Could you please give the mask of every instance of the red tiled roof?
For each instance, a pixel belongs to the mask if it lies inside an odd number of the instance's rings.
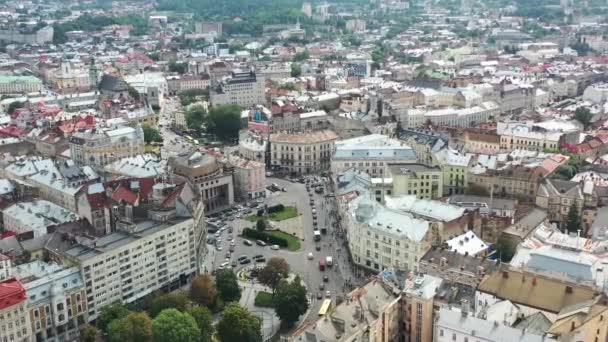
[[[87,197],[90,207],[93,209],[98,209],[104,207],[106,203],[106,196],[105,192],[98,192],[100,193],[88,194],[87,193]]]
[[[120,185],[112,194],[112,200],[119,202],[123,201],[129,203],[132,205],[138,204],[139,195],[126,187],[127,186]]]
[[[19,281],[15,278],[11,278],[4,281],[0,283],[0,310],[2,310],[20,303],[21,302],[26,300],[26,290]]]
[[[169,207],[173,206],[173,203],[181,193],[182,190],[185,184],[186,183],[183,183],[175,188],[175,190],[170,195],[165,198],[161,204],[162,207]]]

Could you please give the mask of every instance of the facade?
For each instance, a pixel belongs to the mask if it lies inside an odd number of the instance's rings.
[[[287,133],[276,133],[270,135],[271,152],[270,161],[272,167],[298,174],[304,174],[329,170],[331,157],[334,150],[334,143],[338,136],[335,132],[328,130],[317,131],[291,134]]]
[[[265,195],[266,190],[265,187],[265,164],[239,157],[233,156],[229,158],[229,162],[234,168],[234,180],[235,196],[241,200],[248,200],[266,196]]]
[[[249,160],[256,161],[261,163],[265,163],[268,144],[266,140],[260,139],[249,138],[244,140],[240,140],[238,150],[241,157]]]
[[[585,218],[584,224],[584,230],[588,229],[593,223],[592,219],[597,205],[597,196],[593,190],[593,186],[590,184],[585,185],[578,182],[566,181],[554,179],[545,179],[539,186],[536,196],[536,205],[541,208],[547,210],[548,216],[550,220],[562,223],[567,220],[567,216],[572,205],[576,204],[580,216]]]
[[[491,273],[499,268],[499,264],[486,258],[469,255],[465,255],[460,253],[455,253],[451,250],[440,247],[432,247],[423,257],[419,263],[419,268],[421,273],[438,277],[447,281],[467,285],[475,288],[483,278],[486,273]]]
[[[402,307],[404,307],[404,318],[406,341],[417,342],[432,341],[433,333],[434,303],[434,298],[443,282],[441,278],[428,275],[415,276],[412,280],[407,280],[402,295]]]
[[[212,91],[210,99],[213,106],[218,106],[216,105],[234,104],[243,107],[248,107],[253,105],[264,104],[266,103],[265,92],[265,79],[253,72],[236,73],[232,73],[231,77],[220,83],[217,88]]]
[[[19,30],[14,29],[0,30],[0,40],[17,43],[26,44],[32,44],[43,45],[47,43],[51,43],[53,41],[54,29],[52,25],[48,25],[34,32],[23,32]]]
[[[15,276],[22,281],[28,295],[27,307],[32,331],[36,341],[80,341],[80,331],[88,321],[87,316],[87,307],[85,286],[79,270],[75,268],[64,268],[58,265],[37,260],[26,264],[19,265],[14,268]]]
[[[85,282],[87,297],[89,321],[97,318],[102,307],[116,302],[131,303],[155,291],[172,286],[180,286],[199,270],[201,254],[200,249],[205,240],[202,215],[195,215],[193,220],[176,217],[174,212],[157,212],[151,216],[164,220],[149,219],[133,223],[120,221],[115,232],[89,242],[76,243],[64,251],[53,256],[59,259],[65,264],[70,264],[78,267]]]
[[[331,171],[335,174],[342,172],[347,169],[353,167],[365,172],[372,177],[385,177],[388,173],[388,163],[403,163],[416,161],[416,156],[414,150],[400,141],[381,134],[372,134],[364,136],[350,139],[336,141],[335,146],[335,152],[332,158],[331,165]]]
[[[527,122],[504,123],[498,122],[497,132],[500,136],[500,149],[511,150],[518,149],[539,151],[548,150],[555,150],[559,148],[560,137],[562,136],[562,132],[550,131],[546,131],[535,128],[533,123]]]
[[[147,103],[153,107],[163,108],[165,98],[169,93],[169,89],[167,81],[163,73],[151,72],[146,72],[127,76],[126,76],[124,81],[136,90]]]
[[[85,69],[73,66],[71,61],[64,59],[61,63],[59,70],[57,70],[53,78],[53,82],[57,91],[61,93],[72,92],[79,92],[88,91],[91,87],[91,86],[96,84],[96,79],[92,80],[89,71]]]
[[[464,194],[468,184],[468,170],[472,160],[472,155],[468,154],[461,154],[457,151],[446,148],[435,154],[437,160],[442,169],[443,177],[443,195]]]
[[[500,149],[500,136],[492,131],[487,131],[475,129],[466,129],[464,133],[464,138],[465,148],[470,151],[482,153],[487,153],[492,154],[497,153]]]
[[[41,80],[33,76],[0,76],[0,94],[7,94],[28,93],[41,92],[43,89],[43,84]]]
[[[0,282],[0,337],[3,342],[13,341],[22,342],[30,342],[33,338],[27,306],[27,297],[26,290],[23,286],[20,281],[15,278],[10,278]]]
[[[69,141],[71,155],[73,160],[82,165],[88,165],[96,169],[103,169],[106,165],[123,158],[135,156],[144,153],[144,135],[141,126],[134,127],[123,127],[114,129],[98,130],[91,130],[84,132],[75,132]]]
[[[552,336],[562,341],[583,341],[587,342],[604,341],[608,340],[608,325],[605,323],[608,316],[608,306],[599,302],[595,300],[583,305],[576,305],[565,308],[561,311],[558,318],[553,324],[547,333]]]
[[[543,178],[544,171],[540,167],[530,168],[518,165],[499,170],[487,170],[483,173],[475,174],[471,173],[469,176],[469,187],[474,186],[485,190],[487,194],[493,193],[503,196],[510,195],[515,196],[534,197],[538,188],[539,183]]]
[[[36,200],[29,202],[22,202],[14,204],[2,211],[3,217],[4,229],[18,234],[31,233],[35,237],[43,236],[53,231],[52,226],[64,223],[77,221],[79,218],[77,214],[53,203],[43,200]]]
[[[234,201],[234,185],[232,173],[227,171],[214,157],[197,151],[189,154],[185,153],[170,159],[169,163],[172,167],[175,173],[184,176],[193,184],[197,187],[197,191],[201,196],[202,200],[205,204],[205,212],[213,212],[233,205]]]
[[[401,117],[401,122],[404,127],[413,128],[421,127],[429,121],[434,125],[438,126],[469,127],[489,121],[491,117],[496,117],[499,112],[499,106],[493,101],[481,103],[481,105],[465,108],[425,109],[413,109],[407,110],[406,115]]]
[[[392,195],[415,195],[420,199],[435,199],[443,196],[443,174],[441,168],[437,166],[429,166],[418,163],[402,163],[398,164],[389,164],[389,173],[392,180]]]

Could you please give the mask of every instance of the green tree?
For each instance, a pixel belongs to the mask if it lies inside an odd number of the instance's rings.
[[[132,99],[136,101],[140,101],[141,97],[140,93],[133,87],[129,85],[127,91],[129,95]]]
[[[224,302],[238,301],[241,296],[241,290],[238,284],[237,276],[233,271],[229,269],[225,269],[217,273],[216,278],[216,287],[220,294],[220,296]]]
[[[196,322],[201,334],[201,342],[211,342],[215,329],[213,323],[213,318],[211,312],[208,308],[201,306],[194,306],[187,311],[193,317]]]
[[[223,312],[220,320],[217,326],[217,334],[221,342],[243,341],[252,342],[260,342],[263,340],[261,332],[261,326],[262,320],[258,317],[250,313],[247,309],[242,307],[236,303],[232,303],[227,305]]]
[[[171,60],[168,65],[169,69],[170,72],[174,72],[177,73],[182,74],[186,73],[187,69],[187,64],[182,62],[178,62],[175,60]]]
[[[293,77],[297,77],[301,76],[302,71],[301,68],[300,64],[296,63],[291,63],[291,76]]]
[[[213,280],[208,274],[196,276],[192,281],[190,289],[190,298],[195,302],[199,304],[203,305],[207,307],[214,305],[217,295],[217,290],[214,285]]]
[[[495,245],[495,249],[498,254],[498,256],[502,262],[510,262],[513,257],[515,253],[516,248],[516,244],[511,240],[503,234],[500,236]]]
[[[300,278],[297,276],[291,283],[285,280],[281,280],[280,284],[279,284],[274,297],[274,306],[277,314],[283,323],[289,327],[293,326],[294,323],[298,321],[299,317],[307,311],[309,306],[307,298],[307,292],[305,287],[303,286]]]
[[[107,332],[107,327],[112,321],[121,319],[129,315],[131,312],[124,304],[117,302],[107,306],[103,306],[100,310],[99,315],[97,319],[97,327],[102,331]]]
[[[275,292],[281,280],[287,277],[290,271],[290,267],[286,260],[282,258],[277,257],[273,257],[268,260],[266,264],[258,273],[258,280],[263,284],[269,287]]]
[[[143,312],[134,312],[120,319],[113,320],[108,326],[108,338],[110,342],[147,342],[152,340],[152,324],[149,316]]]
[[[293,61],[295,62],[299,62],[304,61],[310,58],[309,52],[307,50],[305,51],[294,54]]]
[[[584,129],[586,129],[590,126],[593,115],[589,109],[585,107],[578,107],[575,111],[575,119],[581,123],[584,127]]]
[[[162,294],[153,298],[149,306],[148,311],[152,317],[156,317],[160,312],[166,309],[176,309],[180,311],[184,311],[187,309],[189,301],[188,297],[182,292],[176,292],[174,293],[170,293]]]
[[[82,341],[83,342],[96,342],[99,340],[100,336],[99,332],[95,326],[88,324],[81,330],[80,337]]]
[[[193,317],[186,312],[181,312],[175,309],[166,309],[159,313],[159,314],[152,322],[152,329],[155,342],[174,342],[178,341],[183,342],[199,342],[201,339],[201,334],[197,323]]]
[[[205,117],[206,117],[207,113],[203,106],[197,105],[193,105],[186,111],[185,116],[187,125],[189,129],[193,129],[199,131],[200,131],[202,125]]]
[[[219,139],[223,141],[233,141],[238,139],[239,131],[241,127],[241,108],[236,105],[220,105],[222,106],[217,106],[210,110],[207,120],[207,132],[214,134]]]
[[[264,220],[262,219],[258,219],[256,223],[256,229],[261,232],[265,230],[266,228],[266,224]]]
[[[25,102],[15,101],[13,102],[11,102],[8,107],[7,110],[9,114],[13,114],[14,111],[19,108],[23,108],[25,106]]]
[[[582,227],[580,215],[578,206],[575,200],[570,207],[566,220],[565,224],[566,230],[570,233],[577,233]]]
[[[144,135],[144,141],[147,143],[158,142],[162,142],[162,137],[158,129],[149,125],[150,124],[142,124],[142,128]]]

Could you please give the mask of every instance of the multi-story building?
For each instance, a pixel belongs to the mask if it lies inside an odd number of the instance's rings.
[[[469,255],[465,255],[461,253],[454,253],[454,251],[437,246],[428,251],[419,262],[419,272],[441,278],[447,281],[467,285],[475,288],[483,278],[486,273],[491,273],[499,268],[499,264],[486,258]]]
[[[235,156],[230,156],[229,161],[230,165],[234,167],[234,180],[235,196],[241,200],[248,200],[261,197],[265,197],[265,164]]]
[[[441,278],[422,274],[411,279],[406,280],[402,295],[401,294],[402,301],[404,329],[405,340],[413,342],[432,341],[434,309],[434,297],[439,290],[443,282]]]
[[[330,166],[330,161],[334,148],[334,143],[338,136],[336,133],[330,130],[324,130],[300,133],[276,133],[270,135],[271,152],[270,163],[273,168],[280,169],[293,173],[300,174],[316,172],[328,170]]]
[[[336,141],[335,146],[335,152],[332,158],[331,171],[335,174],[339,173],[349,168],[354,167],[369,174],[372,178],[379,177],[386,177],[388,173],[387,163],[404,163],[416,161],[416,155],[412,148],[400,141],[381,134],[372,134],[364,136],[350,139]]]
[[[585,183],[576,182],[553,179],[545,179],[539,186],[536,196],[536,205],[541,208],[546,209],[550,220],[561,223],[565,222],[571,207],[575,203],[578,210],[578,214],[584,218],[582,230],[586,231],[593,223],[594,214],[597,207],[597,196],[592,185],[588,181],[585,187]]]
[[[487,170],[481,173],[470,173],[468,178],[469,180],[469,187],[473,186],[484,190],[486,193],[504,196],[509,195],[515,196],[534,197],[538,188],[539,183],[544,177],[546,172],[541,167],[528,167],[519,165],[515,165],[498,170]]]
[[[37,260],[32,262],[14,267],[14,274],[23,284],[28,296],[27,307],[32,331],[36,341],[79,341],[80,329],[88,322],[87,315],[87,307],[85,285],[78,267],[64,268],[56,264]]]
[[[468,169],[472,159],[472,155],[468,154],[462,154],[456,151],[446,148],[435,154],[437,160],[442,170],[443,176],[443,195],[464,194],[468,183]]]
[[[595,300],[588,303],[586,303],[564,308],[560,313],[559,317],[547,332],[548,335],[562,341],[583,341],[587,342],[604,341],[608,340],[608,324],[605,323],[608,316],[608,306],[598,300]]]
[[[481,153],[486,153],[493,154],[497,153],[500,149],[500,136],[493,131],[488,131],[470,128],[464,131],[464,138],[465,148],[469,151]]]
[[[20,342],[31,342],[33,339],[29,315],[27,308],[27,297],[26,290],[23,286],[20,281],[15,278],[10,278],[0,282],[0,341],[5,342],[13,341]]]
[[[389,173],[388,177],[392,178],[392,195],[415,195],[421,199],[435,199],[443,196],[443,174],[440,166],[430,166],[418,163],[401,163],[397,164],[388,164]]]
[[[7,255],[3,254],[0,253],[0,282],[1,282],[11,277],[12,274],[11,269],[11,259]]]
[[[268,143],[267,141],[260,138],[247,138],[239,141],[239,146],[238,150],[240,156],[246,159],[256,161],[262,163],[266,163],[266,158]]]
[[[488,122],[491,117],[495,117],[499,112],[499,107],[495,102],[489,101],[476,106],[465,108],[425,109],[411,109],[407,110],[406,114],[400,118],[403,127],[414,128],[421,127],[429,121],[437,126],[470,127],[476,124]]]
[[[41,80],[33,76],[0,76],[0,94],[9,94],[28,93],[41,92],[43,88],[43,85]]]
[[[511,150],[518,149],[542,151],[545,150],[555,150],[559,148],[560,138],[562,134],[561,132],[553,131],[548,131],[535,128],[534,124],[530,122],[524,122],[506,123],[498,122],[497,133],[500,137],[500,149]]]
[[[29,44],[42,45],[53,42],[54,30],[53,25],[48,25],[36,30],[25,30],[14,28],[4,30],[0,30],[0,40],[17,43],[24,44]]]
[[[73,160],[82,165],[88,165],[96,169],[103,169],[106,165],[123,158],[136,156],[144,153],[144,135],[141,126],[135,127],[124,127],[112,129],[106,129],[90,130],[83,132],[75,132],[69,142],[71,155]]]
[[[79,218],[77,214],[53,203],[43,200],[35,200],[30,202],[22,202],[14,204],[2,211],[3,219],[4,229],[18,234],[23,234],[30,233],[35,238],[43,236],[53,231],[52,227],[58,224],[77,221]]]
[[[81,64],[75,67],[73,66],[71,61],[64,59],[61,62],[59,70],[56,71],[52,78],[52,82],[59,93],[79,92],[88,91],[91,87],[91,86],[96,84],[96,79],[92,80],[89,71],[81,67]]]
[[[184,285],[200,268],[205,240],[204,217],[201,202],[192,212],[193,218],[176,216],[176,210],[149,210],[147,219],[133,220],[132,208],[125,207],[125,215],[116,225],[116,231],[102,237],[93,239],[79,239],[76,243],[66,245],[60,238],[51,240],[48,249],[52,259],[59,259],[63,264],[77,266],[84,280],[86,289],[89,321],[97,318],[102,307],[116,302],[131,303],[155,291],[162,289],[177,288]]]
[[[210,155],[196,151],[189,154],[185,153],[171,158],[169,162],[175,173],[184,176],[193,184],[197,187],[197,191],[205,204],[205,212],[213,212],[231,206],[234,202],[234,190],[233,175],[220,164],[216,158]]]
[[[236,73],[232,73],[231,77],[220,82],[217,88],[212,91],[210,99],[213,106],[218,106],[216,105],[234,104],[244,107],[248,107],[254,105],[266,103],[265,90],[265,79],[252,71],[250,72]]]
[[[169,94],[169,90],[167,81],[163,73],[151,72],[146,72],[125,76],[125,82],[135,89],[147,103],[153,107],[162,108],[167,94]]]

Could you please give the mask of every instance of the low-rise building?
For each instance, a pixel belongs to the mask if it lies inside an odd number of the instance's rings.
[[[487,273],[491,273],[500,268],[500,264],[481,256],[465,255],[461,253],[455,253],[448,249],[438,246],[429,250],[419,262],[419,270],[421,273],[431,275],[448,281],[467,285],[475,288]]]
[[[55,204],[44,200],[35,200],[30,202],[22,202],[14,204],[2,211],[3,217],[4,229],[18,234],[23,234],[30,233],[35,238],[54,232],[53,226],[63,223],[72,222],[79,220],[79,215]]]
[[[105,172],[113,179],[124,177],[161,177],[166,174],[167,165],[167,161],[153,154],[144,154],[142,155],[138,155],[121,159],[109,164],[104,167]]]
[[[266,158],[268,142],[260,138],[248,138],[239,141],[239,145],[238,150],[240,156],[246,159],[262,163],[266,163]]]
[[[101,169],[107,165],[117,160],[128,157],[133,157],[144,153],[144,135],[141,126],[135,127],[123,127],[112,129],[106,129],[90,130],[83,132],[75,132],[69,140],[71,156],[73,160],[82,165],[88,165],[96,169]]]
[[[499,170],[486,170],[485,172],[477,174],[473,173],[469,174],[469,187],[473,186],[484,190],[488,194],[494,193],[503,196],[509,195],[514,196],[521,196],[529,198],[533,198],[536,194],[539,184],[546,172],[540,167],[533,167],[519,166],[515,165]]]
[[[547,210],[548,215],[550,220],[561,223],[564,223],[573,204],[575,204],[579,215],[583,217],[583,229],[585,232],[593,224],[595,211],[597,206],[597,197],[593,189],[593,184],[590,182],[576,182],[553,179],[545,179],[539,186],[536,196],[536,205],[541,208]]]
[[[548,130],[543,130],[538,128],[531,122],[516,122],[506,123],[498,122],[497,133],[500,137],[500,149],[511,150],[517,149],[541,151],[546,150],[557,150],[559,147],[560,140],[562,133],[558,131]]]
[[[323,130],[300,133],[275,133],[270,135],[271,152],[270,161],[272,167],[297,174],[304,174],[329,170],[331,157],[334,150],[334,143],[337,138],[337,134],[330,130]]]
[[[30,317],[27,308],[27,297],[26,290],[23,286],[20,281],[15,278],[10,278],[0,282],[0,330],[3,341],[7,341],[28,342],[32,341],[34,337],[32,333]]]

